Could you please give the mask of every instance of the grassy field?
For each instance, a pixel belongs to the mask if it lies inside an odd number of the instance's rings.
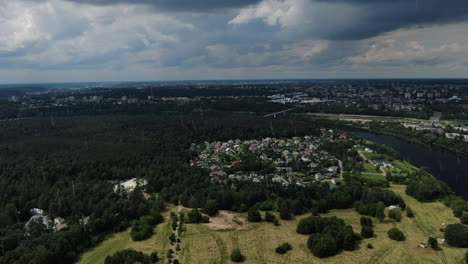
[[[150,254],[152,251],[157,251],[160,258],[165,256],[167,251],[171,246],[168,238],[172,231],[169,220],[157,226],[154,230],[155,234],[150,239],[143,241],[135,242],[130,237],[130,229],[123,232],[114,234],[94,249],[85,253],[78,262],[81,264],[102,264],[107,256],[112,255],[117,251],[130,248]]]
[[[411,173],[418,171],[418,169],[414,166],[406,162],[402,161],[394,160],[393,162],[394,168],[385,168],[384,170],[387,172],[391,172],[392,175],[397,176],[406,176]]]
[[[370,163],[366,162],[364,163],[363,164],[363,172],[366,173],[371,173],[376,174],[374,173],[380,174],[381,174],[381,173],[380,169],[376,170],[376,166]]]
[[[407,218],[405,213],[401,222],[396,222],[388,218],[381,223],[377,219],[373,219],[375,226],[375,237],[363,240],[356,251],[350,252],[345,251],[336,256],[324,259],[315,258],[307,248],[306,244],[308,236],[297,234],[295,230],[299,220],[307,215],[297,217],[291,221],[280,221],[282,225],[277,227],[269,223],[255,223],[250,230],[238,230],[216,231],[200,224],[187,224],[187,230],[182,237],[182,249],[180,257],[182,263],[231,263],[229,256],[232,250],[238,247],[246,257],[245,263],[331,263],[384,263],[393,264],[416,263],[434,263],[461,264],[466,249],[453,248],[446,245],[441,245],[441,250],[424,249],[417,246],[422,242],[427,242],[428,236],[444,237],[439,230],[444,222],[448,224],[459,222],[453,215],[450,209],[439,202],[427,203],[421,203],[404,193],[405,186],[392,184],[391,189],[402,196],[406,203],[411,207],[415,214],[415,218]],[[114,235],[93,250],[84,254],[79,263],[103,263],[106,256],[125,248],[133,248],[147,253],[156,250],[162,258],[169,247],[168,238],[170,231],[169,220],[156,228],[156,234],[148,240],[141,242],[132,242],[128,231]],[[334,210],[321,216],[338,216],[353,226],[355,232],[360,232],[360,216],[352,209]],[[403,242],[397,242],[389,239],[386,232],[395,225],[406,234],[407,240]],[[294,249],[285,255],[276,254],[274,250],[280,243],[289,242]],[[369,249],[365,246],[370,242],[375,249]]]

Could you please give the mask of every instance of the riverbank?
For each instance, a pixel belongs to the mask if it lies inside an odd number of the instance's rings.
[[[352,133],[361,138],[371,141],[375,143],[384,145],[393,149],[398,153],[400,157],[416,167],[425,169],[429,173],[439,180],[446,184],[456,193],[462,196],[466,201],[468,198],[468,158],[463,156],[456,155],[450,152],[442,151],[428,148],[420,144],[409,142],[393,136],[379,134],[361,130],[357,131],[353,131]]]
[[[422,145],[426,147],[431,149],[434,148],[441,150],[452,152],[458,156],[461,155],[465,157],[468,157],[468,151],[458,150],[444,144],[429,144],[426,142],[419,139],[418,137],[399,134],[391,132],[386,130],[380,129],[373,129],[369,127],[362,127],[348,124],[344,126],[350,129],[358,130],[362,130],[362,131],[385,135],[395,137],[401,140]]]

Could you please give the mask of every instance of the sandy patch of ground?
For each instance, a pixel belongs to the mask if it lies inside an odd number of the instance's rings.
[[[246,230],[250,228],[250,224],[244,219],[232,213],[230,213],[226,211],[221,210],[218,214],[212,217],[210,217],[210,222],[204,225],[212,229],[217,230],[235,229],[238,230]]]

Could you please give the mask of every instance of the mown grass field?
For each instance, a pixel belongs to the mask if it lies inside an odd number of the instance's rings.
[[[406,162],[397,160],[394,160],[393,162],[394,168],[385,168],[383,169],[387,172],[391,172],[392,175],[397,176],[405,176],[411,173],[418,171],[418,168]]]
[[[380,169],[376,170],[376,166],[370,163],[366,162],[364,163],[363,164],[363,170],[364,168],[363,172],[366,173],[371,173],[376,174],[374,173],[380,174],[381,174],[381,173]]]
[[[444,222],[448,224],[460,221],[452,215],[451,209],[445,207],[441,202],[421,203],[405,194],[405,186],[392,184],[391,189],[402,196],[406,203],[411,207],[415,214],[415,218],[407,218],[404,212],[401,223],[387,218],[382,223],[373,218],[376,237],[363,240],[356,251],[350,252],[345,251],[336,256],[323,259],[316,258],[311,254],[306,245],[308,236],[295,233],[297,224],[301,218],[308,215],[297,217],[291,221],[280,221],[282,225],[277,227],[269,223],[264,222],[252,225],[250,230],[240,230],[216,231],[200,224],[187,224],[187,232],[182,235],[182,250],[180,254],[180,262],[194,264],[201,263],[231,263],[229,256],[232,250],[238,247],[246,257],[245,263],[259,264],[264,263],[351,263],[356,264],[367,263],[371,264],[378,263],[396,264],[415,263],[439,263],[454,264],[463,263],[463,256],[467,249],[453,248],[447,245],[442,245],[440,250],[436,251],[428,248],[424,249],[419,247],[419,243],[426,242],[429,236],[444,237],[439,230]],[[156,250],[162,258],[169,247],[168,238],[170,231],[169,220],[156,228],[156,235],[143,242],[132,242],[128,231],[114,235],[92,251],[85,253],[79,263],[103,263],[106,256],[125,248],[133,248],[147,253]],[[334,210],[321,216],[337,216],[353,226],[354,231],[359,233],[361,228],[359,222],[360,216],[352,209]],[[386,232],[395,225],[406,234],[407,240],[403,242],[397,242],[389,239]],[[276,254],[274,250],[280,243],[289,242],[294,249],[285,255]],[[375,249],[369,249],[365,246],[370,242]]]

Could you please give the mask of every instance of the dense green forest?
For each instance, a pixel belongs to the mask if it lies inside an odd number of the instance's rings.
[[[324,213],[331,209],[355,208],[358,213],[377,217],[383,221],[382,208],[396,203],[405,208],[404,200],[391,191],[366,185],[356,181],[353,175],[360,171],[355,168],[359,160],[358,154],[349,152],[351,142],[337,142],[324,145],[324,149],[343,160],[345,171],[345,184],[332,188],[326,183],[312,183],[304,187],[290,185],[286,188],[278,184],[265,185],[260,183],[231,181],[226,184],[212,184],[207,170],[189,166],[189,161],[195,153],[189,151],[192,143],[271,137],[289,137],[307,135],[319,135],[321,128],[333,128],[337,125],[332,121],[292,115],[285,117],[267,118],[251,113],[191,110],[184,105],[170,111],[158,111],[142,114],[137,111],[127,115],[115,114],[92,115],[50,116],[0,122],[0,263],[73,263],[86,250],[98,244],[108,234],[132,227],[132,239],[141,240],[151,236],[151,226],[162,221],[161,213],[168,203],[180,204],[191,208],[203,208],[202,212],[212,214],[220,210],[230,210],[240,212],[250,212],[252,220],[259,221],[256,210],[277,211],[283,220],[290,220],[293,216],[311,212],[315,214]],[[352,250],[359,239],[347,227],[339,224],[347,244],[342,240],[330,240],[330,232],[305,232],[311,235],[310,250],[319,256],[336,255],[340,249]],[[43,208],[51,218],[62,217],[67,220],[68,228],[55,232],[42,224],[33,224],[25,230],[25,223],[30,217],[32,208]],[[142,191],[134,191],[129,194],[113,192],[113,182],[135,177],[147,179],[148,183],[142,190],[151,195],[145,198]],[[206,222],[196,209],[188,215],[189,222]],[[315,247],[321,240],[339,245],[332,250]],[[465,208],[455,198],[447,201],[463,212]],[[277,220],[267,215],[266,221],[278,224]],[[382,149],[389,155],[396,155],[387,149]],[[443,198],[442,194],[431,198]]]
[[[122,230],[130,226],[131,221],[147,214],[153,209],[160,209],[159,199],[144,199],[140,192],[134,192],[127,197],[114,193],[110,181],[139,177],[148,179],[147,193],[159,193],[160,200],[170,200],[182,193],[189,195],[196,193],[202,196],[201,202],[207,199],[209,191],[213,197],[219,191],[211,191],[207,172],[186,165],[191,153],[187,152],[191,143],[238,138],[245,139],[272,136],[287,137],[306,134],[316,134],[321,124],[299,119],[268,119],[249,115],[208,112],[203,114],[178,112],[147,115],[116,115],[61,117],[50,117],[0,122],[0,234],[1,240],[0,263],[71,263],[87,248],[96,244],[108,233]],[[62,232],[52,232],[44,227],[38,227],[36,232],[25,233],[24,224],[29,218],[31,208],[42,208],[52,218],[58,216],[66,219],[70,226]],[[252,204],[265,197],[266,191],[256,186],[248,186],[237,193],[243,203]],[[90,216],[88,225],[79,224],[79,219]]]

